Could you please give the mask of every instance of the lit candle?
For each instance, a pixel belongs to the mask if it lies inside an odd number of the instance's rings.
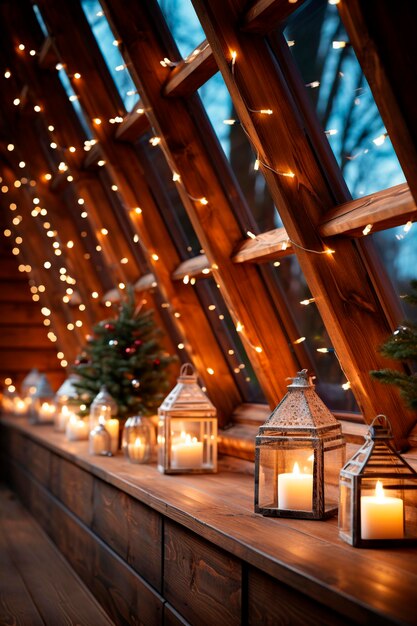
[[[73,414],[69,419],[66,426],[66,436],[69,441],[83,440],[87,440],[89,436],[89,427],[88,420],[84,420],[80,418]]]
[[[142,462],[145,456],[146,446],[138,436],[133,444],[128,444],[128,455],[130,460],[138,462]]]
[[[113,418],[105,421],[105,427],[111,438],[111,451],[114,456],[117,452],[119,444],[119,423],[118,419]]]
[[[67,423],[71,416],[75,416],[74,412],[71,411],[67,405],[63,405],[60,411],[56,414],[55,423],[55,430],[61,432],[65,432]]]
[[[54,404],[47,402],[43,402],[39,409],[38,410],[37,415],[39,423],[40,422],[48,422],[52,420],[56,410],[56,408]]]
[[[26,401],[20,398],[14,398],[13,405],[13,411],[15,415],[22,415],[26,414],[28,407]]]
[[[361,535],[362,539],[396,539],[403,538],[404,534],[404,504],[402,498],[390,497],[385,496],[382,481],[377,481],[374,496],[361,496]]]
[[[203,443],[198,441],[196,437],[191,437],[191,435],[184,432],[182,432],[179,441],[171,444],[171,467],[174,469],[188,469],[201,468],[203,464]]]
[[[313,476],[311,473],[301,473],[297,462],[294,462],[293,473],[283,473],[278,475],[278,508],[285,510],[312,510]]]

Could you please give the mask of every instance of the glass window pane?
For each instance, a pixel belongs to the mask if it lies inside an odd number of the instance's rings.
[[[73,108],[80,122],[82,127],[85,134],[85,139],[91,140],[93,136],[91,129],[88,122],[88,118],[85,114],[75,92],[67,75],[64,69],[62,68],[58,70],[58,74],[60,81],[66,92],[71,102]]]
[[[191,0],[157,0],[173,37],[183,58],[189,55],[205,38],[205,34],[192,5]]]
[[[190,289],[195,288],[221,348],[245,402],[265,403],[266,401],[239,336],[218,288],[213,278],[205,278],[197,281],[194,287],[190,285]]]
[[[227,158],[248,205],[258,225],[260,233],[282,226],[281,220],[271,197],[262,173],[256,169],[256,156],[242,127],[238,122],[228,90],[220,73],[218,72],[198,90],[202,102],[214,131]],[[242,224],[244,231],[248,229],[248,225]]]
[[[109,71],[112,77],[127,111],[131,111],[138,100],[137,89],[127,68],[124,60],[119,50],[117,37],[115,37],[103,12],[100,2],[97,0],[82,0],[81,4],[88,21],[90,25],[94,36],[103,56]],[[115,116],[120,112],[115,111]]]
[[[310,302],[311,296],[299,263],[295,255],[281,258],[279,267],[270,264],[282,289],[287,295],[289,311],[291,310],[300,333],[300,339],[304,337],[305,347],[315,368],[315,373],[317,377],[315,381],[317,392],[329,408],[336,411],[359,411],[351,391],[342,387],[347,381],[341,369],[336,355],[317,308],[314,302]]]
[[[33,8],[34,12],[40,27],[45,37],[48,37],[49,33],[38,6],[34,3]]]
[[[376,245],[377,249],[395,289],[402,302],[404,313],[404,318],[417,323],[417,307],[409,304],[404,300],[403,296],[409,293],[410,285],[410,281],[417,278],[417,226],[407,222],[406,225],[375,233],[371,236]]]
[[[185,260],[203,253],[198,239],[178,192],[177,183],[173,181],[173,174],[160,147],[152,147],[149,142],[152,136],[150,132],[143,135],[137,143],[137,149],[144,168],[146,177],[151,188],[155,200],[168,229],[172,236],[173,242],[181,259]]]
[[[312,0],[304,5],[288,19],[285,35],[309,95],[352,196],[356,198],[405,182],[404,176],[369,87],[340,18],[337,7],[326,0]]]

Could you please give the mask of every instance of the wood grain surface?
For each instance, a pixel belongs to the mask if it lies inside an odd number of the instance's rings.
[[[87,626],[100,626],[109,625],[113,623],[108,617],[47,537],[14,497],[2,487],[0,491],[0,566],[2,575],[0,577],[0,624],[34,626],[46,624],[58,626],[66,624],[81,624]]]
[[[121,456],[107,459],[88,456],[86,442],[72,443],[49,427],[30,426],[25,419],[2,418],[1,439],[4,443],[11,439],[3,435],[12,429],[17,437],[26,438],[90,474],[95,482],[95,496],[91,505],[102,519],[95,518],[90,530],[48,491],[24,468],[25,460],[8,463],[10,476],[24,503],[42,517],[44,526],[86,584],[96,585],[94,592],[118,623],[122,623],[128,611],[143,610],[142,603],[151,599],[152,615],[160,616],[163,599],[187,622],[194,623],[206,604],[217,622],[221,605],[227,606],[227,622],[240,623],[240,608],[255,623],[263,609],[255,596],[264,585],[284,605],[296,604],[293,615],[300,625],[310,610],[325,625],[323,610],[335,615],[335,623],[368,624],[414,624],[414,616],[417,612],[417,548],[358,550],[339,540],[337,520],[315,521],[264,518],[253,513],[253,464],[228,457],[220,460],[218,475],[189,475],[168,476],[160,474],[153,465],[133,466]],[[142,520],[162,517],[164,544],[162,598],[151,588],[157,586],[142,559],[147,554],[150,561],[155,553],[148,548],[142,552]],[[126,555],[133,545],[138,551],[137,561],[126,562]],[[138,604],[132,608],[131,585],[137,588]],[[20,447],[15,443],[6,454],[12,455]],[[270,613],[279,622],[279,606]],[[167,609],[168,618],[175,624],[176,615]],[[106,583],[113,591],[107,598],[104,592]],[[129,509],[134,500],[139,509]],[[131,515],[129,524],[121,518]],[[131,531],[135,519],[139,528]],[[96,575],[102,582],[93,581]]]

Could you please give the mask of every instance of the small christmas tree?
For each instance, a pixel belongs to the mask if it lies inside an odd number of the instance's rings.
[[[393,334],[380,349],[381,353],[386,357],[405,362],[410,366],[411,370],[415,369],[417,361],[417,324],[409,321],[404,321],[394,332]],[[417,410],[417,373],[408,374],[398,371],[390,369],[383,369],[378,371],[371,371],[371,376],[383,383],[396,385],[400,389],[400,393],[408,406],[413,410]],[[411,282],[411,293],[405,297],[405,300],[412,305],[417,305],[417,279]]]
[[[122,419],[135,414],[149,415],[155,413],[166,394],[168,383],[166,368],[174,359],[162,349],[159,343],[161,332],[155,325],[152,311],[142,312],[135,304],[133,289],[129,288],[127,298],[121,303],[117,318],[102,321],[93,328],[94,335],[89,338],[85,349],[75,362],[73,369],[79,378],[74,384],[79,394],[79,399],[86,407],[85,414],[103,384],[119,406],[117,417]]]

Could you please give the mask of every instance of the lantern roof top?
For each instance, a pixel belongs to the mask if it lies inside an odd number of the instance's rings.
[[[22,393],[29,391],[31,387],[36,387],[40,380],[41,376],[40,372],[37,368],[33,368],[24,378],[21,385],[21,389]]]
[[[75,374],[71,374],[62,384],[56,392],[56,396],[59,398],[61,397],[76,398],[78,397],[78,393],[76,388],[73,383],[80,379]]]
[[[198,413],[202,412],[214,416],[216,415],[216,409],[197,382],[197,376],[191,363],[187,363],[182,365],[177,383],[164,400],[159,408],[159,413],[178,413],[185,414],[189,413],[191,418],[193,413]]]
[[[341,426],[314,390],[314,385],[310,382],[307,370],[305,369],[297,373],[288,387],[288,392],[271,414],[265,423],[260,429],[260,435],[266,431],[313,430],[323,430],[336,429],[341,431]]]
[[[45,374],[41,374],[39,377],[36,388],[36,391],[34,392],[32,397],[37,398],[50,398],[54,397],[54,393],[47,377]]]
[[[102,385],[98,394],[94,398],[91,404],[90,409],[94,406],[95,407],[101,405],[106,405],[110,406],[113,413],[117,412],[117,404],[115,400],[108,391],[106,386]]]
[[[376,471],[380,474],[390,473],[394,472],[399,478],[402,475],[410,475],[417,478],[417,473],[400,454],[395,451],[390,442],[393,437],[391,425],[388,419],[385,415],[378,415],[371,423],[368,431],[365,437],[365,441],[361,448],[349,459],[341,471],[346,475],[350,475],[362,477],[369,475],[375,476]]]

